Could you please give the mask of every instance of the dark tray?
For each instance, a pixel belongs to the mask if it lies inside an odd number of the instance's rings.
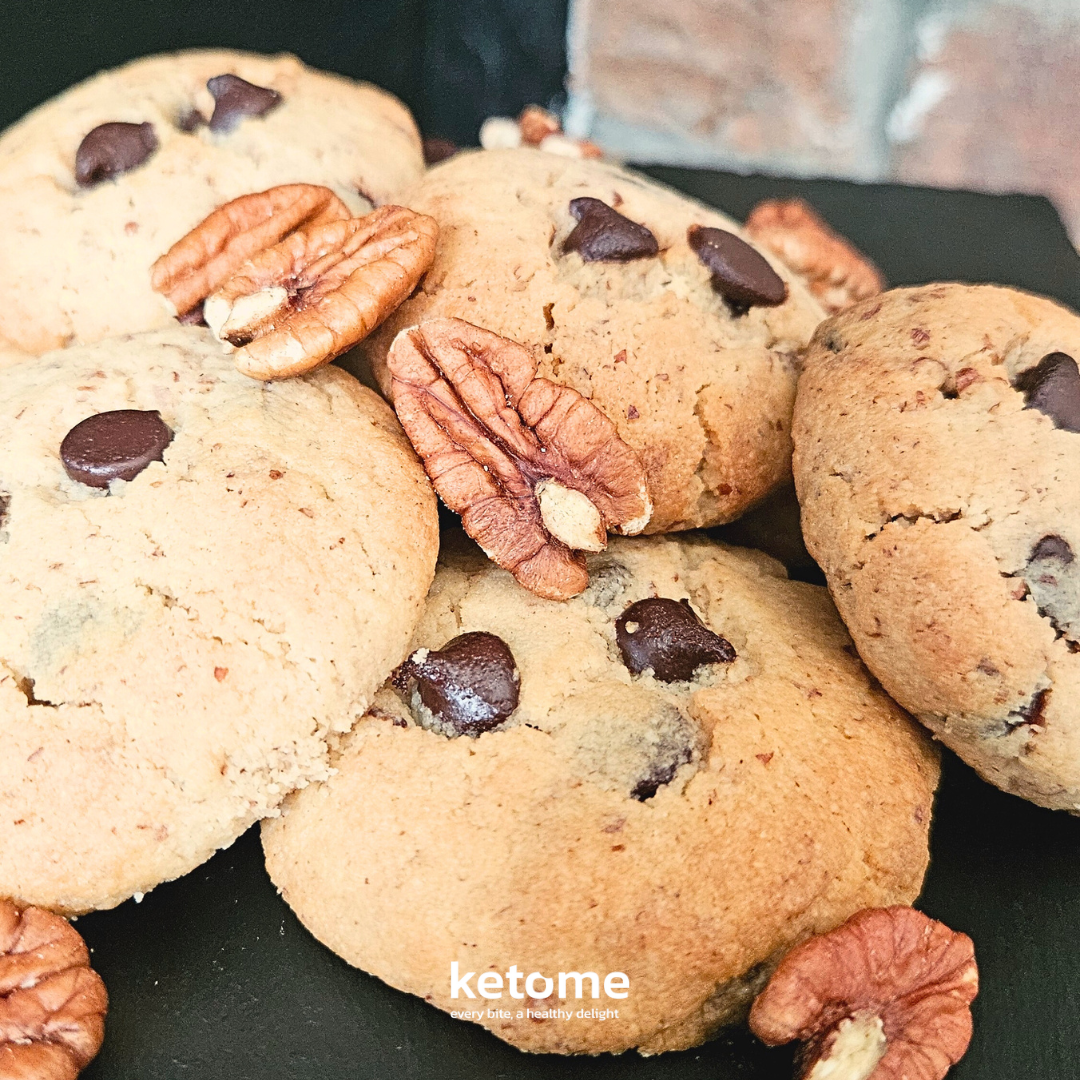
[[[311,938],[280,899],[263,871],[257,828],[232,846],[183,880],[159,887],[142,901],[78,920],[113,999],[103,1051],[84,1075],[89,1080],[399,1080],[575,1080],[787,1080],[792,1074],[788,1050],[767,1051],[742,1031],[693,1051],[647,1059],[636,1056],[567,1059],[524,1055],[474,1025],[459,1021],[348,966]],[[1027,804],[989,787],[948,754],[932,832],[932,861],[920,908],[975,938],[983,988],[974,1006],[975,1036],[969,1053],[950,1075],[957,1080],[1055,1080],[1080,1075],[1080,1028],[1073,1010],[1080,993],[1080,821]],[[893,284],[949,279],[1002,282],[1038,291],[1080,308],[1080,261],[1051,206],[1042,198],[979,195],[819,181],[795,182],[666,168],[650,170],[659,178],[742,218],[754,202],[769,195],[801,194],[875,259]]]

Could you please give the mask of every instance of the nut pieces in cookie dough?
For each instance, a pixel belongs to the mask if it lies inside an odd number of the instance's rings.
[[[310,185],[288,185],[236,199],[214,212],[153,265],[152,286],[171,301],[182,319],[203,304],[203,317],[219,339],[236,348],[236,368],[255,379],[276,379],[298,375],[329,362],[364,338],[410,294],[433,259],[439,229],[434,219],[397,206],[385,206],[362,218],[351,217],[346,206],[328,189]]]
[[[464,529],[497,564],[511,571],[523,586],[548,599],[566,599],[583,591],[589,582],[583,552],[603,550],[609,530],[631,535],[641,532],[652,514],[645,473],[637,455],[620,439],[611,421],[577,391],[536,376],[537,360],[525,346],[458,319],[434,319],[400,332],[392,344],[387,360],[395,409],[435,488],[448,507],[461,515]]]
[[[810,1080],[941,1080],[966,1050],[972,1034],[971,1003],[978,991],[978,974],[971,939],[907,906],[862,910],[833,932],[806,941],[784,957],[764,992],[756,1000],[750,1013],[750,1029],[769,1046],[797,1040],[804,1042],[798,1077]]]
[[[19,908],[5,900],[0,900],[0,1076],[19,1080],[72,1080],[95,1057],[102,1043],[109,996],[99,975],[91,968],[87,945],[67,920],[36,907]]]

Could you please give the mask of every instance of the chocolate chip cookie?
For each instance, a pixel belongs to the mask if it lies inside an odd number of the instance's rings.
[[[378,88],[307,68],[293,57],[210,50],[153,56],[98,75],[37,109],[0,137],[0,250],[18,254],[0,264],[0,336],[33,353],[117,334],[165,327],[174,313],[150,287],[152,263],[221,204],[240,196],[283,184],[302,182],[328,186],[355,212],[367,212],[419,178],[424,168],[419,136],[406,107]]]
[[[538,375],[580,391],[615,423],[619,436],[639,453],[646,468],[655,511],[646,531],[664,532],[732,521],[790,475],[790,420],[799,354],[824,313],[803,282],[777,260],[748,244],[730,218],[657,184],[600,161],[568,159],[526,148],[459,154],[434,169],[404,198],[409,206],[438,220],[441,232],[436,260],[418,290],[363,347],[381,387],[391,391],[385,357],[397,332],[432,317],[454,316],[526,345],[537,353]]]
[[[435,498],[394,417],[379,398],[336,367],[269,386],[240,375],[207,329],[177,327],[52,353],[4,371],[0,402],[0,896],[69,913],[110,906],[192,869],[276,806],[291,789],[327,775],[327,737],[349,729],[405,652],[432,577],[438,541]]]
[[[812,342],[795,412],[795,473],[807,545],[826,575],[833,597],[863,658],[890,694],[992,783],[1043,805],[1080,813],[1080,656],[1080,373],[1080,318],[1047,300],[1004,288],[947,284],[894,291],[862,303],[822,325]]]
[[[615,539],[608,551],[590,557],[590,588],[565,604],[538,599],[475,551],[445,550],[411,653],[335,756],[333,777],[290,797],[280,818],[263,823],[263,841],[270,875],[309,930],[346,960],[527,1050],[582,1054],[636,1048],[652,1053],[695,1045],[743,1012],[783,952],[808,934],[834,927],[862,907],[908,902],[918,893],[927,861],[927,834],[939,763],[930,739],[879,690],[858,660],[823,588],[787,581],[779,565],[764,555],[693,538]]]

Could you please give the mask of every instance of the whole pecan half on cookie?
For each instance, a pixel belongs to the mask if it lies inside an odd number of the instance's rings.
[[[620,439],[613,423],[577,391],[536,376],[537,360],[527,347],[458,319],[434,319],[398,333],[388,353],[392,402],[442,501],[461,516],[464,529],[497,564],[509,570],[523,586],[548,599],[566,599],[583,591],[589,582],[583,552],[603,550],[608,530],[632,535],[643,530],[652,512],[643,466],[634,451]]]
[[[835,313],[882,291],[885,286],[884,278],[873,263],[836,232],[806,203],[799,199],[767,200],[755,206],[746,222],[745,231],[750,238],[780,258],[792,269],[805,277],[811,290],[831,313]]]
[[[305,184],[290,184],[239,197],[214,210],[202,223],[175,244],[151,267],[151,286],[173,304],[179,317],[184,317],[222,285],[253,255],[276,244],[298,228],[350,218],[350,211],[329,188]]]
[[[257,379],[284,378],[304,373],[334,359],[364,338],[409,296],[434,259],[439,227],[434,219],[403,207],[386,205],[363,217],[313,223],[293,232],[278,243],[255,254],[204,302],[204,317],[219,339],[237,347],[236,366],[243,373]]]
[[[0,1076],[38,1080],[72,1080],[96,1055],[102,1043],[108,1000],[102,979],[89,966],[89,952],[82,938],[66,920],[34,906],[23,910],[6,901],[0,901]]]
[[[798,1076],[804,1080],[940,1080],[968,1048],[972,1032],[970,1005],[979,988],[972,939],[910,908],[898,907],[862,910],[833,932],[806,941],[786,955],[750,1012],[750,1029],[769,1046],[803,1040]]]

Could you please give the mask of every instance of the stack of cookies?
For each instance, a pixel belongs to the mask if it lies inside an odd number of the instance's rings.
[[[746,1015],[766,1042],[804,1041],[803,1076],[941,1077],[967,1046],[976,978],[970,940],[910,910],[925,872],[939,756],[926,727],[998,785],[1048,806],[1080,811],[1080,767],[1070,706],[1080,614],[1080,513],[1070,436],[1080,430],[1080,320],[1048,301],[991,286],[938,285],[884,292],[876,270],[802,204],[763,204],[746,225],[588,153],[550,153],[527,144],[455,154],[426,171],[414,121],[388,94],[278,58],[198,51],[144,60],[93,79],[42,107],[0,138],[0,243],[21,255],[0,268],[0,899],[67,915],[113,906],[191,870],[259,819],[270,877],[311,933],[350,962],[531,1052],[657,1052],[693,1046]],[[795,581],[763,552],[723,545],[704,530],[734,521],[795,477],[807,545],[830,589]]]

